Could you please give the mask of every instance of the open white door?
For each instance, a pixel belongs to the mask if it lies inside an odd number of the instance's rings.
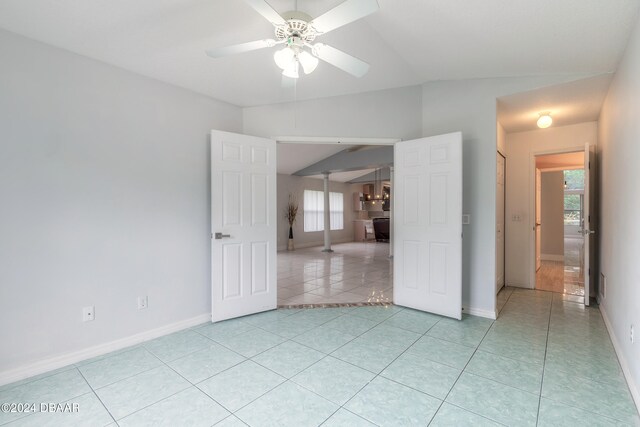
[[[273,140],[213,130],[211,134],[211,202],[212,226],[212,321],[218,321],[273,309],[277,307],[276,220],[276,144]]]
[[[596,181],[595,172],[595,150],[586,142],[585,147],[584,169],[585,167],[584,180],[583,221],[584,248],[584,266],[583,270],[584,278],[584,301],[585,305],[589,305],[591,292],[592,277],[591,261],[595,254],[595,220],[595,196],[595,185]]]
[[[461,277],[462,259],[462,134],[458,132],[396,143],[394,154],[394,175],[395,189],[393,197],[394,215],[394,281],[393,298],[395,304],[459,319],[462,313],[462,281]]]

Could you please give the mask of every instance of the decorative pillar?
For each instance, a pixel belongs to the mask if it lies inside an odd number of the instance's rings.
[[[324,247],[323,252],[334,252],[331,248],[330,223],[330,203],[329,180],[330,172],[323,172],[324,178]]]
[[[393,258],[393,246],[394,232],[393,228],[394,224],[393,220],[394,214],[394,206],[393,202],[395,189],[394,186],[394,167],[390,165],[390,190],[391,194],[389,202],[390,209],[389,212],[390,221],[389,234],[389,258]]]

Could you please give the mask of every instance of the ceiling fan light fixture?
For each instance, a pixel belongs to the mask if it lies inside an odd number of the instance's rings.
[[[299,65],[298,61],[294,59],[283,71],[282,74],[283,75],[287,77],[296,79],[299,78]]]
[[[543,113],[539,113],[539,117],[537,121],[537,126],[542,129],[544,129],[550,127],[553,121],[551,117],[550,112],[541,112]]]
[[[291,66],[295,62],[295,54],[293,50],[288,47],[279,50],[274,53],[274,60],[277,66],[283,70],[285,70]]]
[[[309,74],[313,72],[316,68],[318,64],[318,59],[306,51],[302,51],[298,56],[298,59],[302,67],[305,74]]]

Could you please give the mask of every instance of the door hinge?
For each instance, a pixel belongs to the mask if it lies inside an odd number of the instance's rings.
[[[211,240],[212,239],[214,238],[214,234],[212,232],[210,235]]]

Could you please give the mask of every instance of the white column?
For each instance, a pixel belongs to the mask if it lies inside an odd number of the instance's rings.
[[[330,223],[330,205],[329,182],[329,172],[323,172],[324,178],[324,247],[323,252],[334,252],[331,248]]]
[[[393,256],[393,240],[394,236],[393,225],[394,210],[393,197],[395,191],[394,184],[394,167],[390,165],[390,189],[391,195],[389,203],[390,204],[389,215],[390,219],[389,236],[389,257],[392,258]]]

